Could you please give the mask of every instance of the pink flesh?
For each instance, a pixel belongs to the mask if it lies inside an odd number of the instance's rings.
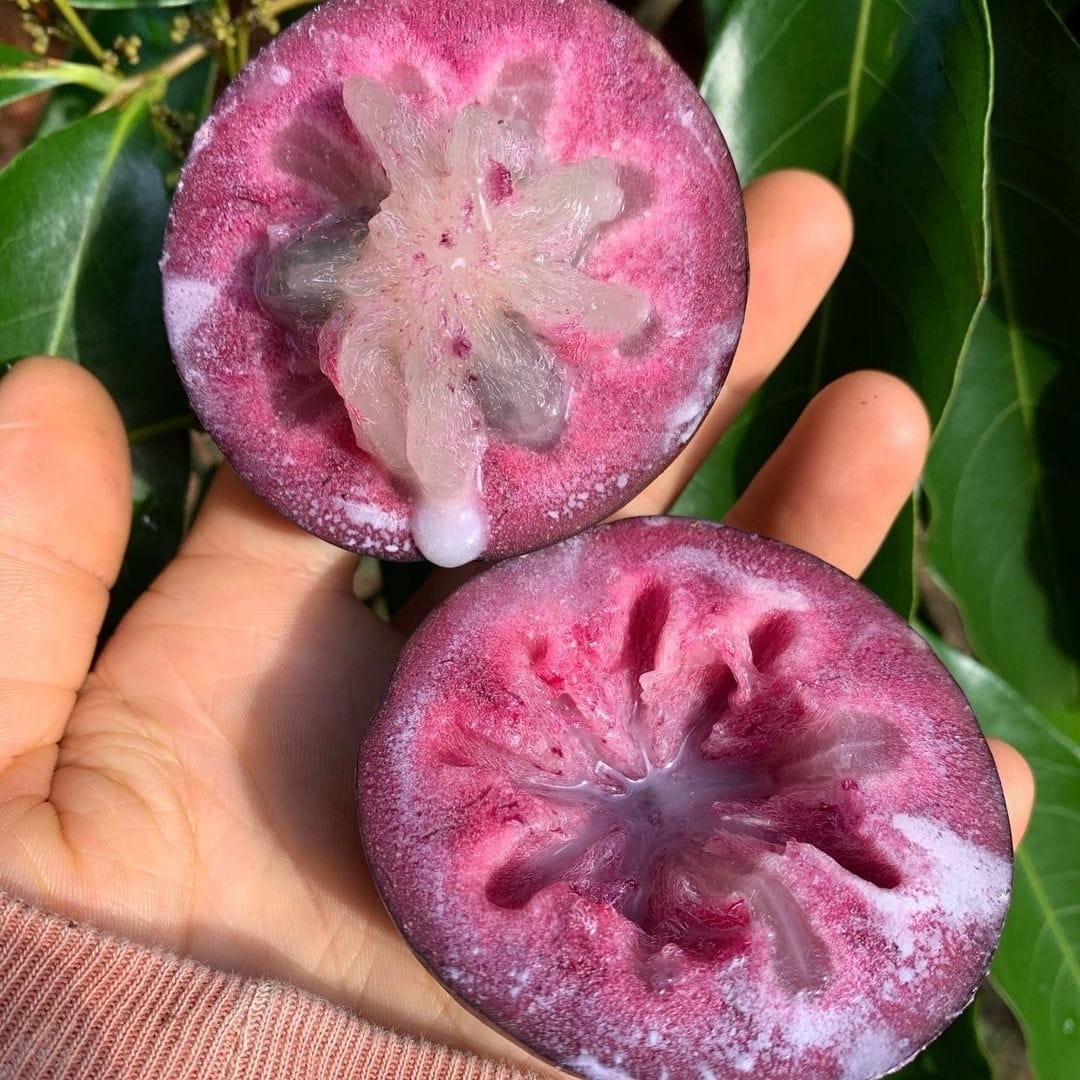
[[[424,122],[438,127],[476,107],[516,123],[535,123],[547,160],[579,168],[595,157],[610,162],[624,206],[591,241],[577,270],[601,286],[618,284],[646,301],[650,323],[638,333],[641,306],[629,305],[621,330],[574,316],[560,323],[555,307],[542,329],[571,390],[566,422],[552,446],[483,431],[480,498],[489,535],[481,553],[490,558],[542,545],[605,516],[646,484],[692,434],[723,380],[737,339],[745,296],[745,237],[737,181],[716,124],[684,75],[628,18],[597,0],[538,5],[481,0],[462,5],[453,0],[341,0],[325,4],[270,44],[229,89],[198,136],[175,200],[163,262],[167,318],[174,355],[197,412],[239,471],[260,494],[306,528],[344,546],[396,558],[415,558],[412,483],[361,451],[347,405],[319,368],[318,343],[269,319],[254,297],[255,264],[270,235],[288,235],[346,205],[377,205],[387,192],[387,174],[346,113],[343,86],[354,76],[386,87]],[[485,175],[483,191],[492,204],[513,203],[513,168]],[[473,453],[473,433],[457,425],[452,442]],[[416,452],[429,470],[446,465],[417,444]],[[321,366],[334,372],[338,360],[332,355]]]
[[[1011,869],[1009,831],[999,784],[986,745],[961,693],[921,639],[865,589],[803,553],[722,527],[675,519],[649,519],[607,526],[493,569],[465,586],[429,619],[410,643],[360,755],[359,804],[368,857],[387,903],[412,946],[455,994],[525,1043],[569,1070],[596,1077],[739,1077],[865,1080],[897,1067],[919,1050],[967,1003],[985,972],[1007,908]]]

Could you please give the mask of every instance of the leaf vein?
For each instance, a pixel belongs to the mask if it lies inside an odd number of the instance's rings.
[[[90,203],[70,264],[70,269],[57,308],[57,317],[46,351],[50,354],[58,354],[71,316],[77,288],[91,235],[108,186],[109,175],[123,147],[123,143],[129,129],[141,115],[140,109],[132,108],[120,114],[119,120],[111,136],[99,173],[99,181]]]

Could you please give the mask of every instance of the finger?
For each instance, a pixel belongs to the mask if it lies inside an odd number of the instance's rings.
[[[97,662],[90,693],[84,693],[74,721],[88,738],[105,722],[115,731],[115,699],[120,698],[137,720],[140,738],[150,728],[166,745],[176,745],[186,768],[203,758],[202,746],[217,746],[222,738],[240,767],[260,813],[266,812],[279,842],[298,851],[314,847],[320,871],[342,860],[341,831],[354,816],[354,766],[363,723],[375,712],[401,645],[398,634],[355,597],[351,586],[356,557],[300,530],[263,505],[226,465],[217,474],[195,524],[177,556],[126,616]],[[94,689],[106,707],[94,712]]]
[[[298,571],[320,576],[330,570],[339,582],[350,582],[356,558],[289,522],[257,497],[238,477],[228,464],[218,469],[206,498],[181,551],[184,556],[228,556],[287,571]]]
[[[286,640],[301,611],[318,618],[318,610],[335,608],[358,620],[380,622],[354,597],[352,583],[357,557],[322,540],[283,518],[256,496],[227,464],[219,468],[201,509],[175,560],[155,583],[153,594],[133,613],[139,623],[149,609],[155,622],[165,619],[177,632],[196,639],[187,647],[215,649],[232,635],[234,651],[240,644],[231,629],[241,620],[250,630],[245,635],[253,665],[259,666],[268,649],[276,652],[279,643]],[[220,662],[188,665],[195,671],[219,672]],[[218,633],[223,642],[211,642]]]
[[[92,658],[111,587],[119,570],[130,524],[131,506],[130,460],[123,423],[108,393],[90,373],[68,361],[37,357],[20,363],[0,381],[0,613],[0,765],[58,741]],[[5,777],[5,795],[14,783],[10,770]]]
[[[1014,848],[1019,844],[1028,827],[1033,809],[1035,796],[1035,781],[1031,768],[1021,754],[1011,745],[1000,740],[991,738],[988,743],[1000,776],[1009,818]]]
[[[781,170],[753,182],[745,192],[750,273],[748,301],[742,336],[727,380],[707,418],[676,460],[646,489],[616,516],[665,513],[744,405],[790,349],[824,297],[848,255],[852,239],[852,213],[840,191],[820,175],[800,170]]]
[[[826,387],[812,400],[789,433],[727,515],[727,523],[776,538],[810,552],[856,577],[861,574],[874,556],[917,481],[925,461],[930,435],[929,419],[921,400],[909,386],[890,374],[862,370],[845,376]]]
[[[270,672],[294,671],[292,693],[307,692],[303,710],[291,700],[281,724],[297,728],[304,710],[317,711],[320,701],[331,700],[344,707],[367,678],[371,693],[381,692],[380,678],[391,667],[400,643],[397,634],[355,597],[352,586],[356,557],[302,530],[261,502],[227,465],[219,469],[193,527],[174,560],[129,614],[98,662],[98,672],[127,698],[160,688],[141,686],[141,670],[162,666],[160,658],[183,659],[183,691],[217,725],[236,736],[253,723],[267,725],[271,706],[256,702]],[[324,709],[318,723],[324,728],[333,721],[332,710]],[[359,710],[349,718],[354,727]]]

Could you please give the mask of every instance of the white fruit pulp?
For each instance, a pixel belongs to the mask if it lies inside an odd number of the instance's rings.
[[[353,124],[380,160],[390,187],[341,282],[343,328],[334,351],[320,360],[347,405],[358,444],[410,489],[414,499],[413,534],[421,554],[442,565],[458,565],[484,552],[489,531],[481,497],[481,463],[490,434],[542,451],[559,439],[570,397],[570,376],[546,336],[568,326],[614,344],[640,331],[650,316],[646,296],[631,286],[590,278],[580,267],[598,227],[618,217],[624,205],[613,162],[599,157],[563,166],[546,159],[534,127],[520,117],[504,119],[471,104],[439,125],[427,124],[405,100],[376,82],[355,76],[344,83],[344,103]]]

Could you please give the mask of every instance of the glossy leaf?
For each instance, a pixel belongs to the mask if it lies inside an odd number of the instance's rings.
[[[702,88],[728,138],[744,182],[777,167],[802,165],[832,176],[849,195],[858,225],[854,252],[820,318],[807,335],[788,370],[801,376],[793,383],[811,390],[838,374],[869,363],[902,374],[921,390],[935,415],[941,411],[952,385],[954,366],[985,279],[983,204],[985,118],[989,107],[988,43],[984,12],[977,0],[921,0],[904,4],[867,0],[739,0],[728,14]]]
[[[725,440],[705,469],[704,490],[729,495],[742,489],[812,396],[829,381],[856,368],[871,366],[898,372],[918,389],[937,416],[952,387],[955,365],[986,280],[983,205],[985,123],[989,105],[988,43],[984,9],[976,0],[879,0],[735,0],[726,16],[703,82],[703,91],[726,134],[744,182],[775,168],[800,165],[832,176],[847,193],[857,222],[854,252],[824,306],[778,372],[751,405],[742,430]],[[877,574],[892,602],[907,614],[915,592],[908,558],[894,556]],[[709,516],[718,516],[727,507],[713,498]],[[903,552],[909,540],[897,536],[891,546]]]
[[[34,135],[35,139],[43,138],[88,115],[96,103],[102,99],[100,95],[81,86],[63,85],[53,90],[49,95],[40,117]]]
[[[157,271],[167,206],[161,175],[153,160],[155,146],[144,107],[92,116],[31,145],[0,174],[0,204],[5,208],[0,224],[0,361],[38,352],[68,356],[91,368],[111,390],[130,428],[144,426],[185,410],[183,395],[170,363],[161,314],[160,279]]]
[[[41,63],[41,58],[0,41],[0,105],[4,105],[57,84],[39,85],[30,86],[25,72],[20,70],[25,64]]]
[[[154,579],[178,547],[183,531],[185,498],[189,480],[189,434],[182,431],[158,436],[131,446],[133,478],[133,514],[131,531],[119,579],[110,596],[110,607],[104,630],[107,635],[122,615]]]
[[[32,53],[18,49],[0,40],[0,67],[6,68],[19,66],[24,63],[40,60],[41,58]]]
[[[729,11],[733,5],[733,0],[696,0],[701,10],[701,17],[705,34],[710,42],[714,41],[718,36]]]
[[[966,348],[956,392],[934,444],[925,485],[931,502],[927,552],[933,570],[955,598],[974,652],[1039,707],[1080,708],[1080,563],[1077,556],[1080,498],[1080,446],[1075,433],[1080,377],[1080,51],[1051,11],[1040,1],[992,3],[996,65],[996,101],[992,122],[992,290]]]
[[[90,116],[32,144],[0,173],[0,357],[0,363],[38,352],[66,356],[91,369],[111,391],[130,430],[185,422],[188,408],[169,356],[163,327],[158,266],[167,204],[161,173],[155,163],[156,147],[145,106],[135,103],[126,111]],[[159,567],[175,548],[176,532],[171,523],[178,510],[145,512],[154,525],[154,542],[140,538],[139,501],[151,498],[145,491],[137,497],[135,534],[142,579],[151,550]],[[138,481],[147,487],[155,475],[180,468],[186,475],[187,441],[185,435],[154,448],[162,455]],[[158,505],[171,499],[177,485],[170,480],[170,487],[152,494]],[[136,461],[149,460],[149,446]]]
[[[1080,819],[1080,746],[1018,695],[1015,690],[975,660],[932,641],[965,692],[986,733],[1012,743],[1025,755],[1037,777],[1037,800],[1029,832],[1017,852],[1012,904],[991,973],[996,987],[1012,1008],[1025,1032],[1030,1060],[1038,1080],[1073,1080],[1080,1075],[1080,898],[1080,869],[1076,841]]]
[[[0,107],[7,104],[61,85],[78,85],[106,92],[114,86],[117,80],[94,65],[74,63],[42,58],[11,47],[0,41]]]
[[[916,603],[917,562],[916,541],[917,524],[914,501],[908,499],[876,556],[861,578],[862,582],[894,609],[909,619],[913,616]]]

